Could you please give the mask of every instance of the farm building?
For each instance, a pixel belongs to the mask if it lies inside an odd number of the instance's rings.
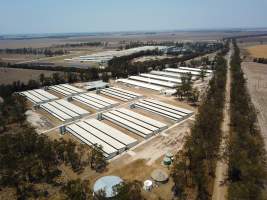
[[[169,104],[165,103],[152,99],[144,99],[134,104],[135,107],[140,108],[146,110],[150,112],[157,113],[155,114],[161,115],[177,122],[182,120],[192,115],[193,113],[193,112],[188,110],[177,107]]]
[[[141,82],[149,83],[152,84],[165,87],[169,88],[173,88],[177,87],[177,84],[175,83],[171,83],[173,82],[159,80],[155,79],[147,78],[140,76],[130,76],[129,79]]]
[[[105,88],[109,86],[109,83],[104,82],[101,80],[97,81],[87,82],[77,83],[74,85],[81,88],[83,88],[84,90],[91,91]]]
[[[112,107],[117,106],[119,103],[115,101],[109,99],[101,96],[94,93],[85,93],[77,95],[76,95],[72,97],[72,99],[77,101],[83,104],[96,110],[103,110],[108,109]]]
[[[104,113],[102,113],[102,118],[111,121],[111,122],[120,126],[146,139],[166,128],[166,125],[162,123],[152,119],[136,113],[131,111],[127,109],[118,109]]]
[[[42,89],[37,89],[33,90],[30,90],[18,93],[21,95],[25,97],[30,101],[35,104],[40,104],[44,103],[58,99],[59,98]]]
[[[68,84],[59,84],[61,85],[56,85],[48,87],[48,89],[60,94],[64,96],[72,96],[76,94],[85,93],[86,91],[76,87],[72,86]]]
[[[101,94],[124,101],[129,101],[140,98],[141,97],[143,96],[137,93],[122,89],[115,87],[111,87],[109,88],[103,89],[99,91]]]
[[[97,144],[102,146],[104,154],[107,159],[109,159],[126,150],[132,147],[137,144],[137,140],[121,132],[102,122],[95,119],[89,119],[82,121],[66,126],[66,131],[70,133],[78,139],[87,144],[90,146]]]
[[[163,90],[167,89],[161,86],[153,85],[155,84],[146,83],[138,81],[126,79],[118,79],[117,82],[120,82],[128,85],[132,85],[138,87],[154,90],[160,92],[165,91]]]
[[[49,113],[53,116],[61,121],[66,122],[72,121],[83,117],[89,114],[89,112],[63,99],[59,100],[58,100],[46,103],[40,105],[41,108]]]

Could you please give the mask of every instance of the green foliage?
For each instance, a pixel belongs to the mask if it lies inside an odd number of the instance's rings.
[[[38,136],[32,129],[28,128],[23,128],[12,134],[5,134],[1,136],[0,141],[0,175],[0,185],[9,186],[16,186],[23,182],[30,182],[34,183],[43,182],[52,182],[53,178],[60,174],[60,172],[56,166],[58,162],[57,155],[54,149],[51,141],[47,138],[43,136]]]
[[[82,181],[79,179],[75,180],[72,180],[67,183],[62,189],[62,190],[66,195],[67,196],[66,199],[69,200],[92,200],[93,198],[92,194],[93,194],[92,190],[90,189],[90,185],[89,181],[86,180]]]
[[[248,199],[259,200],[263,199],[264,188],[267,177],[266,170],[266,153],[264,149],[263,139],[262,138],[260,132],[257,128],[256,123],[256,113],[250,99],[250,97],[247,91],[246,84],[241,67],[240,53],[238,47],[235,42],[234,45],[235,51],[231,61],[232,82],[231,87],[231,131],[232,131],[230,139],[229,150],[230,155],[228,177],[230,183],[229,188],[229,200],[242,199]]]
[[[188,73],[181,76],[181,83],[176,89],[176,93],[179,97],[180,99],[187,98],[187,100],[194,103],[198,100],[199,94],[199,93],[197,89],[193,89],[192,84],[193,86],[192,78],[192,74],[190,73]]]
[[[118,195],[116,195],[116,200],[143,200],[144,198],[142,196],[141,191],[142,183],[138,181],[133,181],[131,182],[125,182],[121,184],[120,184],[114,188],[114,193]]]
[[[209,193],[208,183],[214,177],[214,165],[218,158],[219,146],[221,138],[221,125],[223,114],[224,101],[227,67],[226,60],[220,55],[218,55],[215,60],[215,70],[213,78],[209,81],[209,88],[206,96],[198,111],[195,122],[191,129],[191,135],[187,139],[185,146],[185,151],[175,160],[172,170],[172,177],[174,181],[174,186],[173,188],[174,194],[181,198],[185,198],[186,196],[185,188],[188,186],[194,186],[197,194],[196,198],[202,200],[208,200],[211,196]],[[185,89],[190,89],[188,85]]]
[[[0,54],[6,53],[7,54],[30,54],[37,55],[42,54],[46,56],[55,56],[67,54],[68,52],[62,49],[44,48],[24,48],[10,49],[6,48],[8,49],[0,49]]]
[[[100,146],[96,144],[96,146],[95,144],[90,152],[89,159],[89,161],[91,168],[97,171],[101,171],[102,170],[106,167],[107,163],[106,158],[105,158],[103,153],[102,146]]]

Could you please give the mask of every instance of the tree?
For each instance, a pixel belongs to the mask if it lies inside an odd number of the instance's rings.
[[[7,120],[7,116],[4,116],[3,110],[4,108],[4,103],[0,103],[0,133],[5,131],[6,130]]]
[[[14,101],[14,104],[11,110],[11,113],[14,118],[13,120],[17,122],[21,125],[22,125],[26,118],[25,114],[26,110],[26,99],[24,97],[20,96],[15,96],[13,97]]]
[[[45,76],[42,72],[39,76],[39,79],[42,86],[44,85]]]
[[[200,72],[200,77],[202,81],[203,82],[206,75],[206,70],[202,69]]]
[[[97,171],[103,170],[106,167],[107,163],[105,157],[103,153],[102,146],[100,145],[94,144],[96,145],[93,145],[92,149],[91,149],[89,157],[89,161],[91,168]]]
[[[78,179],[76,180],[72,180],[67,183],[63,188],[63,192],[67,195],[67,198],[65,199],[74,200],[93,200],[93,193],[91,189],[90,188],[90,184],[88,180],[80,181],[82,180]]]
[[[189,96],[188,97],[188,101],[189,101],[194,104],[196,104],[196,102],[198,102],[199,97],[200,93],[199,92],[195,87],[191,92]]]
[[[179,95],[182,100],[184,97],[189,98],[192,93],[192,75],[191,73],[187,73],[182,76],[181,77],[181,83],[177,88],[176,90],[178,97]]]
[[[173,177],[174,185],[172,189],[174,193],[174,195],[178,197],[180,199],[184,200],[186,199],[186,195],[185,191],[187,184],[188,186],[187,179],[188,179],[187,177],[189,169],[186,163],[186,157],[185,157],[178,155],[177,155],[174,162],[172,163],[174,163],[172,167],[171,174],[172,179]]]
[[[143,200],[144,198],[143,196],[142,198],[141,189],[142,185],[141,182],[134,180],[136,181],[129,182],[125,182],[114,187],[113,191],[116,196],[116,200]]]
[[[52,76],[53,84],[60,84],[62,82],[61,79],[60,74],[58,73],[53,73]]]

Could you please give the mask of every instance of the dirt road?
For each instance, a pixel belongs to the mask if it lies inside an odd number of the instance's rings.
[[[232,53],[232,48],[229,52],[227,57],[228,61],[227,81],[226,83],[225,104],[225,105],[223,113],[224,117],[222,125],[222,140],[220,148],[220,152],[222,153],[226,146],[226,137],[229,135],[230,131],[230,125],[229,127],[230,121],[230,116],[229,112],[230,108],[230,86],[231,81],[230,72],[230,61]],[[228,164],[223,160],[219,160],[217,163],[216,168],[214,184],[212,199],[213,200],[226,200],[227,198],[227,189],[228,189],[226,184],[223,184],[228,170]]]

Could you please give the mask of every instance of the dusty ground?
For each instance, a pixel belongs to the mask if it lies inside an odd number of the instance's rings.
[[[258,45],[254,46],[251,46],[246,48],[249,53],[250,55],[251,53],[251,56],[259,58],[267,58],[267,45]]]
[[[250,62],[243,62],[242,64],[242,68],[244,72],[247,79],[247,86],[254,105],[258,114],[258,120],[262,135],[263,135],[266,148],[267,150],[267,66],[266,64],[262,64]]]
[[[222,136],[222,140],[220,146],[220,153],[223,154],[227,145],[227,139],[230,133],[230,112],[229,114],[230,108],[230,93],[231,81],[230,66],[230,62],[232,54],[232,50],[230,50],[227,57],[228,65],[227,78],[225,96],[225,103],[223,113],[223,121],[221,125]],[[228,170],[228,163],[224,160],[221,160],[217,161],[216,166],[215,176],[213,189],[212,200],[226,200],[227,198],[227,194],[228,188],[226,184],[222,184],[224,183],[227,176]]]
[[[50,76],[54,73],[58,73],[55,71],[36,70],[27,69],[23,69],[7,68],[0,68],[0,84],[11,84],[15,81],[18,81],[26,83],[31,79],[35,80],[39,80],[39,77],[41,73],[45,74],[45,76]],[[58,72],[61,73],[63,72]]]

